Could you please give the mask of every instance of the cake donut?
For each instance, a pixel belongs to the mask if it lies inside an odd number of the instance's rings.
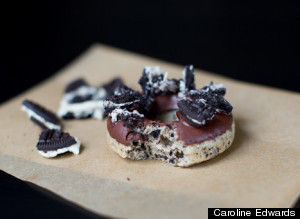
[[[122,157],[134,160],[155,159],[164,161],[175,166],[186,167],[208,160],[223,152],[230,147],[233,141],[235,132],[235,127],[232,112],[233,107],[224,97],[227,88],[222,84],[216,84],[212,83],[200,89],[195,89],[194,74],[194,69],[192,65],[184,67],[181,79],[168,79],[166,72],[164,76],[161,68],[157,66],[148,66],[144,68],[142,76],[139,81],[142,88],[142,92],[136,91],[124,85],[120,86],[114,91],[114,95],[104,101],[105,116],[108,116],[107,122],[108,140],[110,147],[118,154]]]

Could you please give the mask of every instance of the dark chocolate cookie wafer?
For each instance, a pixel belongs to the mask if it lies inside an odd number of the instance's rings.
[[[147,96],[153,97],[159,95],[163,95],[169,93],[177,93],[179,84],[178,80],[174,79],[168,79],[168,75],[166,72],[164,76],[162,73],[162,69],[160,67],[156,66],[146,66],[143,71],[142,77],[139,79],[139,83],[141,86],[144,94]]]
[[[30,117],[31,122],[32,121],[43,129],[49,129],[43,124],[45,123],[43,123],[38,120],[34,118],[36,117]]]
[[[88,86],[88,84],[83,78],[79,78],[71,82],[66,86],[65,93],[68,93],[74,91],[80,87],[83,86]]]
[[[211,83],[211,84],[201,89],[197,90],[191,90],[187,93],[187,97],[180,101],[178,103],[179,110],[182,116],[188,120],[190,124],[196,127],[202,126],[206,124],[206,122],[212,119],[216,113],[231,114],[233,108],[231,104],[223,97],[226,91],[224,85],[215,85]]]
[[[146,66],[143,71],[142,76],[139,80],[138,82],[141,86],[144,94],[145,94],[149,96],[153,96],[154,95],[156,91],[155,92],[153,84],[163,81],[164,77],[162,73],[163,73],[162,69],[158,66]],[[159,92],[158,90],[157,92]]]
[[[222,84],[214,84],[212,81],[210,84],[202,88],[202,90],[208,91],[214,93],[218,95],[223,96],[226,94],[226,89],[224,85]]]
[[[55,130],[45,129],[40,135],[39,140],[36,146],[40,154],[45,157],[54,157],[58,155],[59,154],[67,152],[71,152],[75,154],[79,154],[80,146],[80,142],[77,137],[73,137],[71,136],[67,133],[65,133],[60,130]]]
[[[137,127],[142,125],[144,120],[144,115],[139,113],[137,110],[133,110],[132,112],[125,109],[116,108],[109,114],[113,123],[115,123],[120,120],[123,121],[123,125],[128,128],[131,129],[133,129]]]
[[[26,112],[31,120],[38,125],[44,129],[44,128],[53,129],[61,129],[61,124],[60,126],[59,121],[56,115],[50,111],[46,109],[40,105],[32,101],[28,100],[24,100],[22,103],[22,107],[21,109]]]
[[[115,94],[114,93],[116,89],[121,87],[125,85],[124,84],[121,78],[116,78],[114,79],[108,83],[107,83],[103,85],[102,84],[102,88],[104,88],[105,89],[107,94],[106,95],[108,99],[110,97]]]
[[[199,127],[205,125],[207,121],[212,120],[216,112],[215,108],[201,101],[200,99],[193,101],[189,99],[184,99],[180,101],[179,100],[178,105],[180,114],[192,125],[195,127]]]
[[[183,97],[184,96],[185,96],[188,91],[196,89],[195,88],[194,72],[194,68],[193,65],[190,65],[186,66],[182,73],[182,79],[180,79],[179,84],[179,96]]]
[[[139,106],[144,103],[144,99],[142,95],[137,91],[131,89],[124,85],[120,87],[119,87],[115,90],[114,95],[109,98],[107,98],[104,102],[105,115],[107,115],[113,111],[115,109],[122,109],[133,110]]]
[[[216,93],[210,90],[206,90],[201,89],[197,90],[193,90],[189,92],[189,96],[194,100],[195,100],[199,99],[204,100],[205,103],[215,108],[218,113],[230,114],[231,113],[233,108],[231,104],[221,95],[219,95]]]

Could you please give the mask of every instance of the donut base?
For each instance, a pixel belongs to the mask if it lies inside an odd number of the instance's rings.
[[[150,159],[161,160],[165,162],[169,163],[175,166],[184,167],[188,167],[216,157],[219,154],[223,152],[230,147],[233,141],[235,133],[235,125],[233,121],[231,128],[221,135],[217,136],[215,139],[205,141],[199,144],[196,144],[185,146],[183,141],[173,141],[171,145],[165,144],[165,141],[160,141],[163,142],[158,144],[150,141],[146,142],[143,142],[142,147],[133,145],[127,146],[120,143],[110,136],[110,134],[107,135],[109,145],[117,154],[123,158],[128,158],[134,160],[141,160]]]

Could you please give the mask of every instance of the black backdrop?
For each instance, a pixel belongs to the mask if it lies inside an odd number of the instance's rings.
[[[2,89],[0,102],[9,98],[50,76],[71,61],[94,42],[99,42],[184,65],[193,63],[195,67],[243,80],[291,90],[299,91],[297,76],[300,70],[299,39],[300,14],[297,5],[282,1],[266,1],[257,3],[242,1],[196,1],[192,2],[184,1],[161,1],[157,3],[145,1],[107,1],[93,0],[77,1],[52,0],[35,2],[25,1],[11,1],[9,5],[2,6],[1,33],[1,53],[0,68],[2,77],[0,85]],[[137,69],[137,74],[142,70]]]

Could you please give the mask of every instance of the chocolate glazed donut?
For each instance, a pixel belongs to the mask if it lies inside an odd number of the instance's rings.
[[[232,107],[229,102],[224,99],[226,88],[221,84],[211,84],[195,91],[193,66],[186,66],[183,72],[183,76],[180,80],[172,79],[167,79],[166,73],[163,77],[162,71],[158,66],[153,67],[145,67],[142,77],[139,81],[143,90],[142,94],[125,86],[119,88],[115,91],[114,96],[108,99],[104,103],[105,111],[108,116],[107,122],[108,136],[108,140],[111,147],[114,151],[122,157],[135,160],[152,159],[162,160],[175,166],[187,167],[204,161],[212,158],[226,150],[232,143],[234,136],[235,129],[232,114]]]

